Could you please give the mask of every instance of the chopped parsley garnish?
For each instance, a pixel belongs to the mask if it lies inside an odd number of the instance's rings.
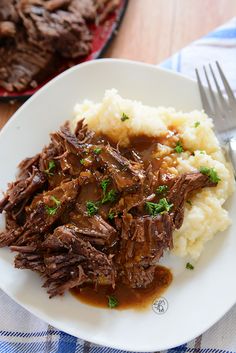
[[[103,197],[101,203],[102,201],[102,205],[103,204],[107,202],[114,202],[116,200],[117,192],[113,189],[112,189],[108,192],[107,193],[107,188],[110,182],[110,180],[108,179],[104,179],[100,184],[103,191]]]
[[[191,206],[192,206],[192,204],[191,200],[187,200],[186,202]]]
[[[48,215],[55,215],[57,210],[57,207],[52,207],[46,206],[46,211]]]
[[[112,309],[118,306],[119,304],[118,299],[113,296],[108,296],[108,307]]]
[[[193,270],[194,270],[194,267],[189,261],[186,265],[186,269]]]
[[[98,209],[98,207],[95,202],[91,201],[87,201],[86,203],[86,207],[88,215],[91,216],[95,215],[97,213]]]
[[[47,214],[50,215],[55,215],[61,203],[55,196],[51,196],[51,200],[55,203],[55,206],[54,207],[50,207],[47,205],[45,206]]]
[[[103,149],[98,147],[93,150],[96,155],[97,153],[97,155],[101,153],[102,150]]]
[[[53,169],[55,169],[56,165],[54,160],[50,160],[52,161],[49,161],[48,167],[49,168],[43,171],[50,176],[53,176],[54,172],[53,174]]]
[[[200,154],[205,154],[205,151],[200,151]]]
[[[204,167],[200,167],[200,172],[203,174],[207,175],[213,183],[217,183],[221,180],[218,175],[215,169],[213,168]]]
[[[168,186],[166,185],[161,185],[157,188],[156,193],[157,194],[159,194],[157,195],[164,193],[168,191]]]
[[[123,111],[121,119],[122,123],[123,122],[129,119],[129,118]]]
[[[107,202],[114,202],[116,200],[117,192],[113,189],[112,189],[106,194],[105,195],[102,200],[102,204],[106,203]]]
[[[80,164],[84,165],[85,163],[85,159],[81,159],[80,162]]]
[[[108,184],[109,186],[110,180],[108,179],[104,179],[100,184],[103,191],[103,195],[105,196],[107,190]]]
[[[180,141],[178,141],[175,148],[174,147],[175,152],[179,153],[183,152],[183,147]]]
[[[108,217],[109,220],[113,220],[115,216],[115,213],[113,212],[109,212]]]
[[[53,203],[57,204],[55,205],[58,206],[62,203],[54,196],[51,196],[51,200],[55,202]]]
[[[200,122],[198,121],[194,123],[194,127],[197,128],[200,124]]]
[[[158,214],[162,214],[165,212],[169,212],[170,210],[173,206],[173,204],[169,204],[166,198],[162,198],[158,203],[146,202],[146,207],[147,211],[151,216],[155,216]]]

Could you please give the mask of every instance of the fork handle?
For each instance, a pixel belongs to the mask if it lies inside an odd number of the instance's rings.
[[[226,149],[228,152],[230,159],[231,163],[232,163],[234,170],[234,174],[236,178],[236,138],[231,138],[227,143],[227,147]]]

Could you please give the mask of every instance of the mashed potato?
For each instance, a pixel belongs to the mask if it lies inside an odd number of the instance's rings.
[[[225,230],[231,223],[227,212],[223,207],[224,202],[234,190],[234,179],[231,167],[226,161],[220,147],[217,139],[212,129],[213,125],[211,120],[203,111],[193,111],[189,113],[177,112],[173,108],[153,107],[145,106],[141,102],[124,99],[118,95],[117,91],[113,89],[105,91],[105,95],[101,103],[94,103],[90,101],[85,101],[81,104],[75,105],[75,118],[72,123],[72,127],[75,128],[77,121],[84,118],[89,128],[97,132],[109,135],[113,140],[118,142],[123,145],[128,145],[130,136],[144,134],[150,136],[160,136],[165,134],[170,126],[174,126],[178,131],[183,142],[184,152],[179,155],[175,172],[181,174],[187,172],[195,171],[204,166],[215,169],[221,180],[215,188],[204,188],[191,199],[191,204],[186,203],[184,221],[182,227],[174,232],[174,246],[173,251],[176,255],[183,256],[189,256],[196,259],[200,256],[206,242],[211,239],[219,231]],[[121,119],[123,112],[130,118],[122,122]]]

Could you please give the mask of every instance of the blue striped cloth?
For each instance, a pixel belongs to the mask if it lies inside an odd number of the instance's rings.
[[[195,68],[202,68],[203,65],[207,65],[211,62],[218,61],[221,65],[227,78],[228,78],[233,89],[236,93],[236,18],[234,18],[224,25],[218,28],[201,39],[194,42],[163,62],[160,66],[170,70],[173,70],[195,79]]]
[[[122,351],[98,346],[83,341],[58,330],[32,315],[12,301],[7,295],[0,291],[0,353],[122,353]],[[162,67],[177,71],[189,76],[194,77],[194,68],[210,62],[211,61],[217,60],[221,63],[226,74],[236,91],[236,17],[230,21],[230,22],[214,31],[183,49],[172,57],[161,64]],[[231,353],[236,352],[236,305],[225,317],[204,334],[194,340],[179,347],[174,348],[162,353]]]

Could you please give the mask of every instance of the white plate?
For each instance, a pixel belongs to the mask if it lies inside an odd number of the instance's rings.
[[[203,332],[223,316],[236,301],[236,284],[235,277],[236,259],[235,252],[236,246],[235,223],[225,234],[218,234],[208,245],[194,271],[185,270],[183,264],[167,259],[174,273],[174,281],[164,295],[169,307],[164,314],[156,314],[151,306],[145,311],[126,310],[122,311],[94,308],[81,303],[69,294],[62,297],[49,300],[46,291],[40,287],[42,283],[38,275],[26,270],[16,270],[13,266],[13,256],[8,249],[0,249],[0,287],[17,302],[32,313],[54,326],[77,337],[103,345],[121,349],[137,351],[153,351],[165,349],[185,343]],[[0,189],[4,190],[8,182],[14,179],[17,165],[23,158],[37,153],[49,140],[49,133],[57,128],[67,119],[72,118],[74,104],[86,98],[100,101],[106,88],[116,87],[122,96],[140,100],[146,104],[171,106],[187,111],[201,107],[196,83],[182,76],[149,65],[119,60],[100,60],[83,64],[68,70],[48,84],[31,98],[19,109],[0,134],[0,158],[1,172]],[[231,215],[236,214],[236,197],[228,203]]]

